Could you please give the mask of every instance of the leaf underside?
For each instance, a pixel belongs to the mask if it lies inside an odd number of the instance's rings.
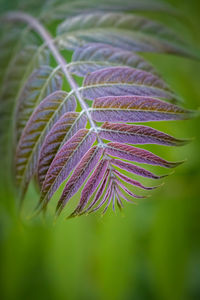
[[[81,189],[80,199],[70,217],[91,213],[103,207],[104,214],[110,205],[115,211],[116,205],[120,210],[123,206],[123,201],[136,203],[138,199],[147,197],[131,190],[130,186],[145,191],[154,189],[160,185],[146,186],[140,181],[143,177],[158,181],[167,175],[158,175],[148,170],[148,165],[173,168],[182,163],[169,161],[141,147],[146,144],[153,144],[165,146],[183,146],[189,141],[172,136],[149,126],[148,122],[187,120],[197,114],[178,105],[182,100],[169,86],[150,62],[142,57],[142,51],[177,55],[185,57],[199,59],[195,53],[179,35],[160,23],[143,16],[136,15],[135,11],[145,11],[164,12],[178,17],[178,13],[169,6],[143,1],[133,1],[125,0],[124,5],[116,0],[114,6],[108,3],[74,2],[68,5],[62,4],[46,3],[39,17],[48,25],[58,24],[53,41],[58,50],[72,50],[71,61],[63,67],[56,64],[48,45],[35,38],[28,28],[23,29],[23,37],[20,29],[9,30],[9,34],[3,34],[1,46],[2,69],[1,76],[1,101],[0,116],[15,115],[12,127],[12,142],[14,149],[14,168],[17,189],[22,202],[31,179],[35,179],[41,193],[37,206],[38,211],[46,211],[51,198],[64,182],[64,188],[57,204],[56,215],[60,214],[70,199]],[[66,73],[74,79],[77,90],[71,85]],[[6,122],[0,133],[1,139],[6,126]],[[10,63],[4,65],[6,58]]]

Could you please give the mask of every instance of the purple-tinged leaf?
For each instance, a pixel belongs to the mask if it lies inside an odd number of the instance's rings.
[[[64,189],[60,199],[58,203],[57,208],[56,210],[58,215],[59,215],[66,204],[73,195],[77,192],[96,165],[98,162],[103,152],[103,147],[93,146],[90,150],[89,149],[77,166],[72,175],[68,181]]]
[[[45,208],[48,203],[50,199],[59,187],[64,180],[69,176],[70,172],[74,169],[81,159],[90,148],[96,139],[96,134],[88,129],[80,129],[71,139],[67,141],[59,151],[53,160],[51,165],[48,171],[45,179],[43,184],[41,197],[39,202],[42,203],[42,207]]]
[[[106,214],[105,213],[107,210],[113,198],[113,202],[114,200],[114,186],[112,185],[109,197],[108,198],[107,204],[105,208],[104,209],[102,214]]]
[[[56,109],[62,104],[62,111],[61,115],[66,111],[73,111],[76,107],[76,99],[72,96],[68,98],[68,101],[63,102],[66,97],[68,97],[67,93],[63,91],[57,91],[50,95],[45,98],[38,106],[35,110],[28,122],[20,138],[16,152],[15,166],[16,172],[16,183],[20,188],[21,198],[23,198],[27,187],[33,175],[35,174],[38,162],[40,150],[46,136],[49,131],[56,122],[59,119],[60,115],[56,113]]]
[[[85,114],[81,114],[77,112],[67,112],[60,118],[52,128],[46,137],[40,152],[40,155],[38,167],[38,178],[41,188],[48,170],[52,162],[60,147],[76,133],[80,129],[85,127],[87,122],[87,118]]]
[[[75,49],[72,58],[72,63],[69,67],[71,72],[79,76],[84,76],[99,69],[101,69],[110,66],[127,66],[136,68],[144,70],[153,73],[157,73],[151,64],[150,64],[137,54],[131,51],[121,50],[123,49],[113,47],[107,44],[93,43],[89,43]]]
[[[75,215],[81,213],[84,208],[87,204],[90,198],[90,197],[97,188],[99,184],[104,176],[108,166],[109,161],[106,159],[102,159],[98,164],[95,169],[91,176],[84,187],[82,192],[80,201],[78,205],[72,214],[73,215]]]
[[[158,165],[166,168],[170,168],[175,167],[182,163],[183,162],[169,162],[150,152],[149,151],[138,148],[128,145],[121,144],[116,142],[115,143],[113,142],[114,143],[109,143],[106,145],[105,152],[107,154],[118,157],[124,159],[137,162],[140,163],[144,163],[152,165]]]
[[[151,96],[164,98],[170,100],[177,100],[175,95],[171,92],[169,88],[165,83],[165,82],[155,75],[151,73],[141,70],[129,67],[109,67],[104,69],[98,70],[87,75],[84,80],[83,85],[85,89],[83,89],[83,96],[88,99],[93,100],[96,98],[108,96],[124,96],[126,95]]]
[[[115,97],[111,96],[98,98],[94,100],[93,106],[91,110],[92,117],[95,121],[104,122],[108,121],[117,122],[146,122],[151,121],[174,120],[181,120],[188,119],[194,116],[194,112],[185,109],[158,99],[149,97],[137,96],[117,96]]]
[[[117,199],[117,205],[120,210],[123,208],[123,203],[122,203],[117,191],[116,186],[115,187],[115,195]]]
[[[54,69],[48,66],[42,66],[31,74],[29,78],[24,85],[23,89],[22,89],[20,94],[18,100],[15,113],[15,129],[16,143],[18,142],[23,130],[27,123],[34,110],[41,101],[47,96],[56,91],[61,89],[62,83],[62,76],[59,72],[55,74]]]
[[[115,208],[116,194],[115,187],[113,187],[113,193],[112,204],[112,208],[115,213]]]
[[[156,175],[149,171],[145,169],[138,166],[134,165],[130,163],[115,159],[111,159],[110,162],[110,163],[116,165],[118,167],[127,171],[143,177],[145,177],[153,179],[160,179],[167,176],[168,175],[162,175],[160,176]]]
[[[116,186],[116,191],[119,196],[124,200],[129,203],[135,204],[136,206],[137,202],[134,201],[127,198],[124,194],[125,193],[121,193],[123,192],[118,188],[120,187]],[[134,198],[138,198],[133,196],[132,196]],[[128,193],[127,193],[127,194],[131,195]]]
[[[109,178],[108,185],[104,196],[103,197],[103,198],[99,204],[98,205],[98,206],[91,210],[90,213],[94,212],[101,208],[104,204],[108,198],[110,196],[113,183],[114,182],[110,179],[112,178]],[[95,204],[94,202],[93,207]]]
[[[130,184],[138,187],[145,190],[152,190],[156,188],[157,188],[157,186],[151,187],[147,187],[142,184],[141,183],[137,181],[132,179],[133,178],[128,177],[116,170],[113,171],[115,175],[116,175],[121,179],[126,182]]]
[[[118,123],[114,123],[106,122],[101,127],[99,132],[99,136],[104,139],[116,142],[134,144],[157,144],[171,146],[179,146],[184,145],[188,142],[187,140],[183,140],[177,139],[169,135],[146,126],[140,125],[130,125]]]
[[[145,198],[147,197],[145,196],[143,196],[137,195],[133,193],[126,187],[125,187],[123,183],[117,179],[115,181],[117,184],[119,186],[129,195],[134,198],[140,199]]]
[[[83,214],[88,212],[98,201],[101,197],[104,192],[107,183],[109,178],[109,172],[110,172],[108,168],[105,173],[104,177],[100,186],[98,189],[96,194],[93,200],[88,207],[83,213]]]

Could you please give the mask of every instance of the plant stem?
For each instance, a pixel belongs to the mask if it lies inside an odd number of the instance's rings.
[[[66,67],[67,66],[67,62],[63,56],[60,53],[55,45],[54,45],[52,36],[50,34],[38,20],[28,14],[20,12],[10,12],[3,16],[3,20],[8,21],[18,21],[25,22],[41,36],[51,51],[55,59],[62,70],[71,88],[74,92],[82,108],[86,113],[91,126],[94,130],[95,132],[99,132],[96,125],[91,116],[87,106],[80,93],[77,85],[75,81],[69,72]],[[103,142],[101,141],[99,137],[98,138],[99,144],[103,146]]]

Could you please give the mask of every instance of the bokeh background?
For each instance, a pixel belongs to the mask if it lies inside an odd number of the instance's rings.
[[[123,212],[114,213],[110,210],[102,217],[98,214],[66,221],[64,217],[59,218],[55,223],[51,213],[45,218],[40,217],[30,218],[29,203],[36,203],[38,197],[32,185],[26,199],[27,206],[20,215],[17,211],[12,182],[5,177],[6,170],[3,163],[0,168],[1,177],[0,186],[0,299],[34,300],[38,299],[59,300],[65,299],[110,300],[200,300],[200,161],[200,120],[196,119],[188,121],[157,124],[157,128],[179,137],[196,137],[191,143],[183,148],[171,149],[164,147],[148,147],[169,160],[177,160],[188,159],[185,163],[176,169],[175,173],[167,178],[163,187],[153,192],[151,198],[142,201],[136,206],[129,204],[125,205]],[[146,55],[176,92],[184,98],[186,107],[196,109],[200,106],[200,62],[187,59],[163,55]],[[190,21],[188,30],[179,30],[180,36],[189,38],[193,46],[200,49],[200,8],[199,1],[189,0],[171,0],[170,3],[186,14]],[[15,0],[1,0],[0,5],[1,13],[6,10],[17,8],[20,2]],[[74,206],[78,200],[78,195],[70,205]],[[162,15],[163,20],[167,22],[167,15]]]

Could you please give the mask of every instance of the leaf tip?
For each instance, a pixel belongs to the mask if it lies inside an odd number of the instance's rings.
[[[182,164],[186,162],[186,159],[181,161],[175,162],[170,162],[169,168],[173,168],[177,167]]]
[[[178,142],[176,146],[184,146],[192,142],[195,138],[190,138],[186,139],[182,139],[178,140]]]

